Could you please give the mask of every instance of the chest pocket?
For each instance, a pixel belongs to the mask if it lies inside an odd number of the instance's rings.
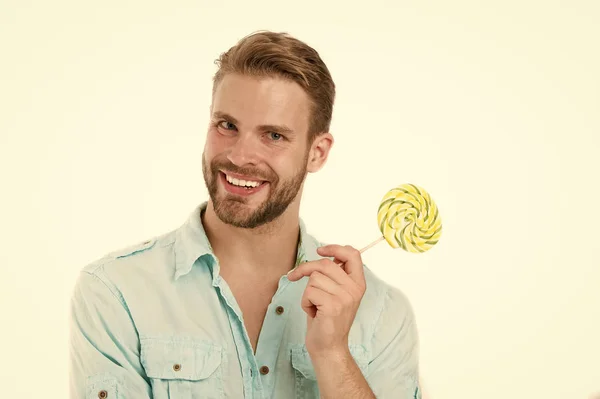
[[[222,371],[223,348],[209,341],[187,338],[183,339],[178,337],[173,339],[165,338],[140,338],[141,346],[140,352],[142,364],[152,385],[153,399],[220,399],[224,397]]]
[[[295,394],[297,399],[318,399],[320,396],[316,374],[311,358],[304,345],[298,345],[291,348],[291,363],[294,370],[295,388]],[[364,376],[367,375],[369,361],[366,350],[362,345],[352,344],[349,347],[350,352]]]

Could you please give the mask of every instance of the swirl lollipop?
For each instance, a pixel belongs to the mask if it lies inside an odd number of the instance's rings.
[[[441,220],[438,209],[428,193],[424,189],[413,184],[403,184],[387,192],[383,198],[378,209],[377,217],[378,225],[383,236],[359,251],[362,253],[381,241],[386,240],[392,248],[400,248],[412,253],[422,253],[427,251],[439,241],[442,229]]]

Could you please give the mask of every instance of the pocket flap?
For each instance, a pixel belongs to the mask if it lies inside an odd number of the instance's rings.
[[[316,380],[316,374],[314,370],[310,356],[304,347],[292,347],[291,359],[292,367],[303,375],[306,379]]]
[[[170,379],[201,380],[207,378],[219,367],[222,357],[222,348],[208,341],[192,339],[185,339],[141,338],[141,361],[148,377],[152,378],[170,380]]]
[[[86,383],[86,399],[95,399],[103,397],[119,399],[119,385],[116,377],[108,373],[102,373],[100,374],[96,374],[88,377]]]
[[[305,345],[296,345],[291,347],[291,359],[292,367],[299,372],[306,378],[312,380],[317,380],[316,375],[312,361]],[[366,350],[362,345],[354,344],[349,344],[349,350],[364,376],[366,374],[369,363]]]

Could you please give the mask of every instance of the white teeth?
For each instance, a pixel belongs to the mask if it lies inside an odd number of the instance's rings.
[[[248,187],[256,187],[261,184],[259,183],[261,182],[251,181],[247,181],[239,179],[234,178],[227,175],[226,174],[226,178],[228,182],[232,184],[237,186]]]

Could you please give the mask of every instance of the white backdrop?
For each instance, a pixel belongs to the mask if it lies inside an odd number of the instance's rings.
[[[600,390],[600,257],[597,251],[599,212],[600,59],[598,49],[600,7],[597,1],[495,1],[368,2],[354,5],[316,1],[129,2],[3,1],[0,6],[0,162],[2,177],[2,314],[0,375],[4,397],[67,397],[67,308],[73,282],[80,268],[104,254],[178,227],[197,204],[207,198],[201,172],[201,156],[207,124],[214,59],[243,36],[258,29],[286,31],[315,47],[329,66],[338,88],[332,132],[337,140],[324,170],[308,178],[301,214],[313,234],[324,241],[362,247],[378,237],[375,208],[387,190],[406,181],[426,187],[440,207],[444,229],[441,242],[428,253],[415,256],[380,244],[363,255],[372,271],[406,292],[415,307],[421,336],[422,370],[429,396],[436,399],[585,398]]]

